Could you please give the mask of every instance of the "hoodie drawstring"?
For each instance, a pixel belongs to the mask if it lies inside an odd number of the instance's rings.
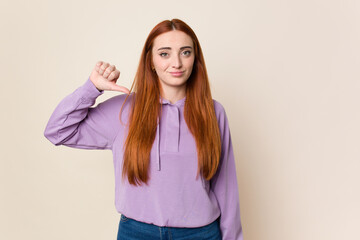
[[[178,106],[171,104],[166,100],[161,104],[167,105],[166,122],[161,122],[166,124],[165,129],[164,150],[167,152],[179,152],[180,136],[180,116],[181,112]],[[160,123],[158,118],[157,124],[155,144],[156,144],[156,153],[157,171],[161,171],[160,147]],[[203,188],[208,189],[208,184],[206,179],[200,174],[200,176]]]
[[[158,171],[161,171],[160,154],[160,145],[159,147],[160,143],[159,129],[160,125],[159,127],[159,121],[158,119],[157,126],[156,141],[156,158],[158,166]]]

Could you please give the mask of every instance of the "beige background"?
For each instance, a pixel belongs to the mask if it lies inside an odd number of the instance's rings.
[[[212,1],[73,1],[9,0],[0,2],[1,37],[0,51],[1,85],[0,228],[0,239],[62,240],[83,239],[115,239],[119,220],[114,204],[114,180],[111,151],[89,151],[53,146],[43,136],[43,131],[50,115],[60,100],[85,82],[97,60],[103,60],[115,64],[121,71],[120,82],[130,87],[145,38],[153,26],[161,20],[177,17],[184,20],[195,30],[202,45],[212,85],[213,97],[222,103],[226,109],[230,123],[236,158],[243,227],[246,240],[317,240],[360,239],[358,228],[360,224],[360,126],[360,67],[360,2],[356,0],[304,0],[290,1],[282,0]],[[98,101],[103,101],[115,93],[105,93]]]

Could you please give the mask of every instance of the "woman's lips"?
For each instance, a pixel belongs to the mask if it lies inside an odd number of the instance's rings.
[[[174,72],[170,72],[171,75],[175,77],[181,77],[182,76],[184,72],[182,71],[178,71]]]

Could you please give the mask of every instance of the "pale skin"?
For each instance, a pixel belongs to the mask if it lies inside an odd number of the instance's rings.
[[[116,69],[116,67],[106,62],[98,61],[95,66],[91,73],[90,78],[90,79],[99,91],[105,90],[114,91],[125,92],[123,93],[129,94],[130,92],[128,88],[121,86],[117,85],[116,83],[120,75],[120,71]]]
[[[186,82],[191,74],[195,57],[193,50],[193,42],[190,36],[180,31],[175,30],[161,34],[155,38],[152,50],[152,63],[154,70],[158,75],[160,84],[162,89],[161,96],[173,103],[185,97],[186,93]],[[115,66],[105,62],[99,61],[95,66],[90,76],[90,79],[94,84],[98,90],[103,90],[118,91],[129,94],[129,89],[125,87],[117,85],[116,83],[120,75],[120,72]]]

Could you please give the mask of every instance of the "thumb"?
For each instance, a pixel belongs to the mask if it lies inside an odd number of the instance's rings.
[[[118,85],[114,83],[113,82],[110,86],[110,90],[113,91],[124,92],[122,93],[130,94],[130,92],[128,88],[121,86]]]

